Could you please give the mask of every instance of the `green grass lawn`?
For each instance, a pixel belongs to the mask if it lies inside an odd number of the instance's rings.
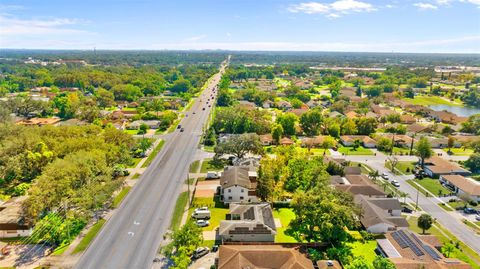
[[[433,105],[444,105],[459,106],[463,105],[458,103],[449,101],[437,96],[432,96],[418,95],[420,96],[416,96],[413,98],[403,98],[403,100],[415,105],[422,105],[426,106]]]
[[[189,216],[192,216],[191,215],[195,209],[195,208],[207,206],[211,212],[210,225],[202,228],[205,231],[212,231],[217,227],[219,226],[221,220],[225,220],[227,214],[229,209],[225,207],[224,207],[222,203],[218,201],[216,201],[212,198],[194,198],[193,202],[192,203],[192,208],[189,209]]]
[[[224,167],[224,164],[222,163],[217,164],[213,162],[213,160],[209,158],[203,160],[203,163],[202,163],[200,172],[202,173],[206,173],[209,171],[222,171]]]
[[[142,174],[136,173],[132,178],[133,180],[138,179],[141,175]]]
[[[138,130],[134,129],[133,130],[125,129],[124,132],[131,135],[136,135],[138,132]]]
[[[138,158],[134,157],[133,159],[132,157],[132,161],[131,164],[127,167],[131,168],[135,168],[142,159],[143,158]]]
[[[426,189],[434,195],[437,196],[441,193],[443,194],[447,194],[451,192],[450,190],[441,185],[437,179],[425,178],[423,179],[419,179],[407,180],[407,182],[416,188],[417,188],[415,184],[413,184],[414,181]],[[422,191],[422,189],[419,190]]]
[[[471,149],[456,148],[452,148],[451,151],[454,154],[452,155],[463,156],[469,156],[473,154],[475,152]],[[448,152],[449,149],[448,148],[444,148],[443,151]]]
[[[460,242],[460,249],[455,249],[455,251],[451,254],[451,258],[457,258],[461,260],[470,264],[475,269],[480,269],[480,254],[474,252],[472,249]],[[441,225],[437,223],[425,232],[428,234],[435,235],[443,244],[448,243],[452,240],[455,242],[459,240],[455,236],[441,226]],[[411,216],[408,220],[410,230],[420,234],[422,233],[422,230],[417,226],[417,222],[418,218]]]
[[[52,253],[52,255],[61,255],[67,250],[70,245],[70,242],[66,244],[61,244],[60,246],[56,247]]]
[[[142,168],[144,168],[148,167],[153,160],[160,151],[162,148],[165,142],[164,140],[161,140],[155,148],[150,154],[144,163],[143,162]]]
[[[287,229],[290,222],[295,218],[295,214],[292,209],[288,208],[282,208],[278,209],[274,209],[273,214],[274,218],[279,218],[282,225],[282,227],[277,227],[277,234],[275,237],[275,243],[289,243],[296,242],[298,241],[294,238],[285,234],[285,230]]]
[[[205,146],[203,147],[204,151],[208,152],[212,152],[213,154],[214,150],[214,146]]]
[[[177,230],[180,226],[184,211],[186,204],[187,206],[188,198],[188,192],[182,192],[177,199],[171,221],[170,228],[172,230]]]
[[[71,254],[75,254],[84,251],[95,237],[103,226],[107,220],[101,219],[96,223],[94,224],[83,238],[75,248]]]
[[[360,167],[363,174],[369,174],[373,169],[367,165],[365,165],[365,164],[352,161],[351,161],[349,165],[350,166]]]
[[[352,253],[354,257],[363,257],[368,263],[373,264],[373,261],[377,255],[376,256],[375,250],[377,245],[376,240],[371,240],[365,242],[357,241],[352,243],[348,243],[348,245],[352,247]]]
[[[342,146],[337,150],[341,153],[347,155],[374,155],[374,153],[369,149],[365,148],[361,146],[354,150],[353,147],[348,147]]]
[[[200,161],[199,160],[195,160],[197,161],[192,162],[190,166],[189,172],[192,173],[197,173],[199,168]]]
[[[125,187],[124,186],[117,196],[113,199],[112,206],[113,208],[117,208],[121,203],[131,189],[130,185]]]
[[[304,153],[306,153],[310,152],[312,154],[316,156],[323,156],[325,151],[325,155],[331,155],[329,150],[324,151],[324,149],[320,148],[312,148],[309,150],[308,148],[296,147],[297,151]]]
[[[413,172],[416,162],[400,161],[399,161],[396,166],[396,170],[399,170],[401,173],[406,174],[413,174]],[[385,166],[386,168],[391,169],[391,167],[390,162],[387,162]],[[408,169],[408,173],[407,171]]]

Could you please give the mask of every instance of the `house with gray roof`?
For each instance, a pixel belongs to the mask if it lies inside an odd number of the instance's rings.
[[[401,216],[402,207],[397,198],[375,197],[370,197],[363,195],[356,195],[354,198],[355,203],[361,207],[363,212],[360,218],[360,222],[368,232],[376,234],[382,234],[400,229],[407,229],[409,226],[407,220]]]

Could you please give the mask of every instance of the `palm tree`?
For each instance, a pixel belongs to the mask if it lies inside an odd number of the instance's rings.
[[[455,247],[452,243],[448,243],[444,245],[441,250],[442,250],[442,253],[448,258],[449,258],[452,252],[455,251]]]
[[[374,182],[376,183],[379,176],[380,176],[378,170],[373,170],[375,171],[371,171],[369,174],[369,176],[373,181]]]
[[[402,203],[406,204],[406,198],[409,197],[409,194],[404,192],[400,192],[400,197],[404,199],[404,202]]]
[[[382,188],[383,186],[384,192],[385,192],[388,185],[389,185],[388,181],[382,180],[381,183]]]

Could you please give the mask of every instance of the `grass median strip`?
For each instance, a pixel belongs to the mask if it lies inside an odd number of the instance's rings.
[[[153,160],[160,151],[162,148],[165,142],[164,140],[161,140],[155,148],[150,154],[144,163],[143,162],[142,168],[144,168],[148,167]]]
[[[127,186],[123,188],[122,189],[119,193],[114,199],[112,205],[113,208],[117,208],[121,203],[130,190],[132,188],[129,186]]]
[[[85,236],[75,248],[71,254],[75,254],[83,251],[87,248],[91,241],[92,241],[103,226],[107,220],[101,219],[99,221],[92,226]]]
[[[184,212],[185,207],[188,201],[188,192],[182,192],[179,196],[175,205],[174,211],[172,217],[170,227],[171,230],[177,230],[180,226],[181,222]]]

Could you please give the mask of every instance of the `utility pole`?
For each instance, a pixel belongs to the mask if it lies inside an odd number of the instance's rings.
[[[419,192],[419,188],[415,188],[417,189],[416,200],[416,202],[415,209],[418,210],[418,206]]]
[[[189,172],[187,172],[187,181],[188,197],[188,208],[192,207],[191,206],[190,191],[190,183]]]
[[[391,155],[393,155],[393,152],[395,144],[395,133],[394,131],[392,138],[392,142]]]
[[[414,143],[415,133],[413,133],[411,137],[412,138],[410,148],[410,157],[412,155],[413,151],[413,147]]]

